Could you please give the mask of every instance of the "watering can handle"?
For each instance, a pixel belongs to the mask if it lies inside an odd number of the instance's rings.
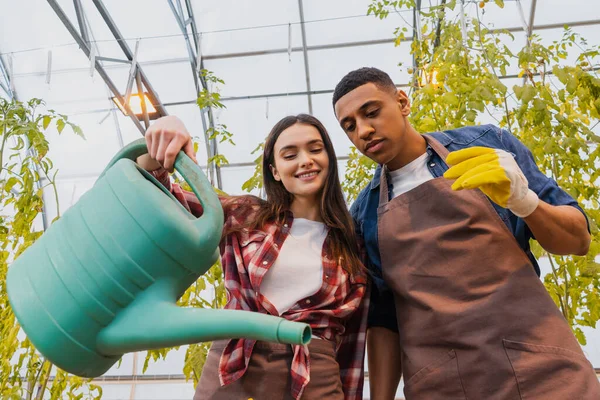
[[[199,166],[193,161],[181,150],[175,160],[174,167],[182,176],[189,185],[203,207],[204,215],[209,215],[216,216],[215,229],[221,230],[223,225],[223,211],[218,197],[213,188]],[[120,159],[129,159],[135,162],[139,156],[146,154],[148,151],[145,139],[141,138],[132,142],[121,149],[113,158],[106,167],[101,176]]]

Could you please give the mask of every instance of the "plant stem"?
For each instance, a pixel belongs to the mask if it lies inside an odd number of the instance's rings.
[[[44,381],[41,387],[38,392],[37,397],[36,395],[36,400],[42,400],[47,386],[48,381],[51,375],[51,373],[53,366],[48,360],[45,360],[42,367],[42,371],[47,363],[49,366],[48,371],[44,379]]]
[[[569,321],[569,314],[570,316],[569,309],[569,281],[568,272],[566,268],[564,268],[564,277],[565,285],[564,298],[565,308],[566,314],[565,312],[565,317],[569,323],[570,326],[571,324]]]
[[[557,271],[554,264],[552,260],[552,256],[550,253],[546,252],[547,256],[550,261],[551,269],[552,267],[552,273],[556,287],[559,288],[560,286],[558,275]],[[560,292],[557,290],[558,299],[560,304],[561,310],[561,311],[565,317],[566,318],[567,318],[567,314],[565,305],[561,296]]]
[[[3,124],[2,143],[0,149],[0,175],[4,168],[3,161],[3,154],[5,146],[6,141],[8,137],[7,133],[6,120],[6,113],[3,113],[3,120],[2,118]]]

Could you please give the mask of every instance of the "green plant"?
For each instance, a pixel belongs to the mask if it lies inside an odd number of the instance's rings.
[[[590,44],[566,26],[562,39],[545,46],[540,36],[532,35],[518,53],[511,52],[507,44],[515,39],[508,31],[490,29],[481,21],[480,7],[475,7],[478,16],[467,20],[465,30],[459,21],[450,19],[447,12],[457,7],[457,0],[452,0],[418,12],[422,23],[420,35],[415,35],[410,48],[415,64],[406,70],[410,75],[410,96],[413,104],[411,122],[416,129],[423,133],[477,124],[484,117],[494,119],[499,126],[509,130],[531,150],[540,168],[583,205],[589,218],[593,241],[588,255],[584,257],[565,257],[548,255],[540,246],[534,245],[535,256],[547,255],[553,271],[543,279],[547,289],[572,327],[580,343],[586,343],[581,326],[595,327],[600,315],[600,265],[595,261],[600,251],[598,188],[600,156],[600,138],[592,131],[600,119],[600,82],[596,73],[599,48]],[[356,195],[372,175],[372,167],[354,152],[349,161],[345,183],[350,199]],[[390,11],[412,10],[415,6],[414,0],[373,0],[367,12],[381,19],[386,18]],[[510,65],[517,65],[520,71],[514,76],[522,81],[509,89],[503,81]],[[398,28],[394,33],[397,45],[402,45],[406,29]],[[576,53],[576,65],[564,65],[561,61]],[[491,3],[483,2],[483,6],[491,12]],[[495,6],[504,7],[503,1],[495,0]]]
[[[43,211],[43,190],[48,188],[50,195],[55,195],[57,219],[60,214],[56,184],[56,171],[47,155],[49,148],[44,132],[53,122],[60,134],[67,125],[71,127],[74,133],[83,137],[81,129],[68,121],[67,117],[50,110],[44,113],[37,110],[44,104],[40,99],[33,99],[25,103],[0,99],[0,306],[0,399],[42,399],[49,394],[51,399],[99,399],[102,393],[101,388],[84,379],[70,375],[56,368],[39,354],[28,340],[20,335],[20,327],[9,304],[5,285],[7,271],[12,260],[17,257],[43,233],[33,224]]]

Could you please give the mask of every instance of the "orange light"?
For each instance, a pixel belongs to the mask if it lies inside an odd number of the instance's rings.
[[[141,117],[143,116],[142,106],[141,101],[141,97],[139,93],[135,93],[130,95],[129,102],[129,106],[132,111],[136,116]],[[147,111],[150,117],[156,113],[156,109],[148,97],[148,94],[145,92],[143,93]],[[128,114],[127,112],[117,97],[113,97],[112,100],[116,104],[123,114],[127,116]]]

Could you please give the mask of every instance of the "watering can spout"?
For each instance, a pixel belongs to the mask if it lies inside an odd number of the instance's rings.
[[[172,286],[168,281],[157,282],[140,295],[127,309],[122,311],[98,336],[97,347],[100,352],[108,356],[143,350],[170,347],[193,343],[230,338],[244,338],[290,344],[304,345],[309,343],[311,338],[311,328],[307,325],[264,314],[246,311],[185,308],[178,307],[170,294]],[[163,296],[158,296],[158,291]]]

